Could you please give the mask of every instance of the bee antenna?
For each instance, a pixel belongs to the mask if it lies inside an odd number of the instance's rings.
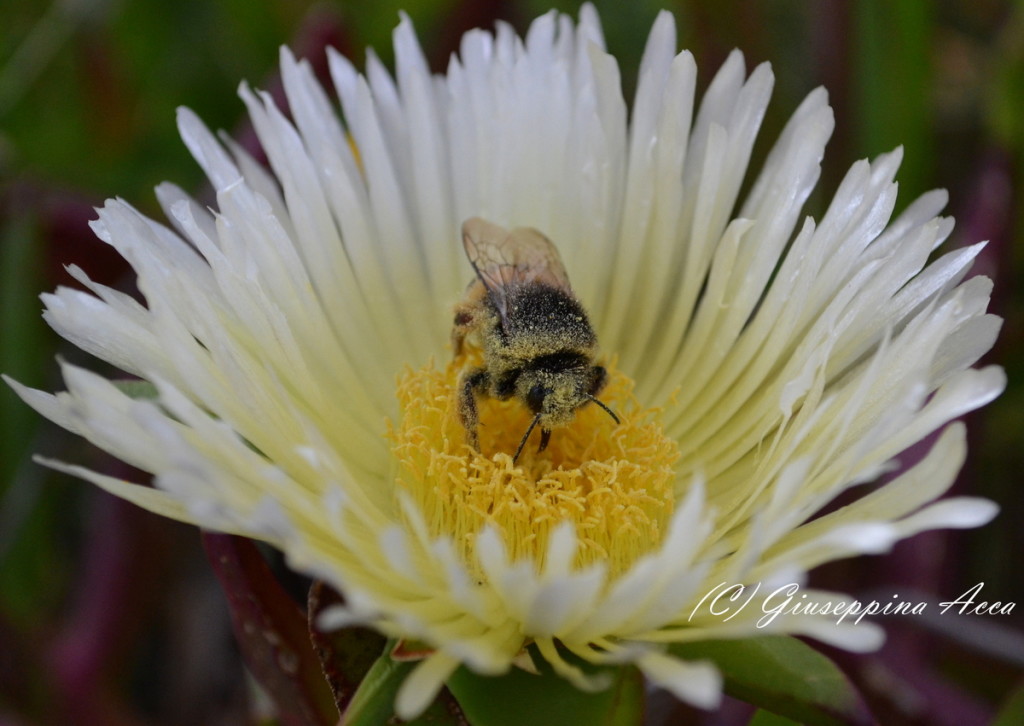
[[[527,441],[531,433],[538,423],[541,415],[538,413],[531,422],[521,441],[513,458],[513,464],[515,464]]]
[[[586,395],[591,401],[595,403],[606,412],[609,414],[616,424],[620,424],[621,422],[619,418],[614,411],[598,399],[592,395],[588,394]]]

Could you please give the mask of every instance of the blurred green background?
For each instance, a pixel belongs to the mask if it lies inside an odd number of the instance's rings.
[[[972,450],[958,490],[994,498],[1004,509],[996,522],[976,532],[923,536],[885,557],[830,567],[821,581],[861,592],[955,595],[983,580],[986,598],[1022,603],[1013,616],[972,619],[983,628],[959,642],[952,622],[896,624],[895,648],[908,653],[843,661],[887,724],[988,723],[1024,669],[1024,583],[1018,571],[1024,557],[1024,432],[1021,270],[1024,234],[1018,214],[1024,155],[1024,5],[1010,0],[729,1],[597,2],[610,50],[620,58],[628,99],[650,23],[663,6],[676,14],[681,43],[697,56],[703,85],[734,46],[745,51],[749,67],[767,60],[775,67],[776,89],[758,148],[761,155],[805,93],[824,83],[836,109],[837,125],[811,212],[818,212],[851,162],[904,144],[900,204],[933,187],[947,187],[959,226],[947,248],[989,238],[991,243],[975,269],[997,279],[993,309],[1007,320],[999,344],[986,360],[1006,366],[1011,384],[1001,400],[969,418]],[[361,64],[368,45],[390,64],[390,35],[400,8],[411,16],[435,70],[441,71],[465,29],[504,19],[520,30],[552,5],[542,0],[388,0],[371,4],[274,0],[119,0],[3,0],[0,23],[0,372],[51,391],[60,386],[54,354],[77,362],[81,355],[55,338],[39,316],[38,294],[70,281],[61,266],[72,261],[106,284],[130,286],[127,267],[90,236],[91,208],[117,195],[159,217],[152,187],[167,179],[201,194],[205,181],[177,137],[173,110],[188,105],[211,125],[245,138],[249,132],[235,90],[240,79],[274,90],[278,48],[285,43],[322,65],[324,44],[337,45]],[[217,584],[207,572],[195,530],[152,517],[31,462],[33,452],[116,471],[117,465],[40,419],[2,386],[0,397],[0,724],[91,724],[252,723],[261,707],[248,693]],[[744,723],[743,711],[711,717],[670,707],[650,723]],[[578,2],[553,4],[575,16]]]

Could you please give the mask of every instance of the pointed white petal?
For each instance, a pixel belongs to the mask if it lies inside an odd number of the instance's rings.
[[[712,709],[718,706],[721,701],[722,691],[722,676],[712,663],[703,661],[685,662],[657,652],[651,652],[637,659],[637,665],[648,679],[656,685],[664,688],[683,701],[704,709]]]

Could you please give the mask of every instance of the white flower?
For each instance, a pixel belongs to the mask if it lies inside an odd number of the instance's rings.
[[[343,122],[306,64],[281,53],[291,121],[263,94],[240,88],[271,166],[269,174],[227,138],[218,141],[188,109],[179,111],[180,134],[218,193],[211,211],[168,183],[156,190],[173,229],[147,219],[123,201],[109,201],[92,227],[134,266],[146,305],[70,270],[94,295],[63,288],[45,298],[47,321],[64,337],[99,358],[157,385],[159,400],[134,400],[97,374],[63,363],[67,392],[51,395],[8,381],[40,413],[154,477],[153,489],[59,462],[46,462],[166,516],[268,541],[286,553],[293,567],[337,586],[347,600],[330,623],[364,622],[391,636],[418,639],[434,649],[399,692],[398,714],[419,713],[459,663],[485,674],[505,672],[529,642],[564,676],[586,689],[602,685],[563,659],[555,643],[590,661],[634,663],[653,681],[701,707],[716,703],[720,680],[711,665],[674,660],[662,644],[758,634],[753,607],[728,622],[693,608],[718,583],[788,583],[824,561],[887,549],[896,540],[930,528],[976,526],[995,514],[990,502],[961,498],[930,504],[949,487],[965,455],[964,426],[948,425],[927,457],[893,482],[826,516],[810,519],[841,492],[878,476],[907,447],[999,394],[1005,381],[999,368],[969,368],[993,343],[1000,320],[985,313],[991,282],[965,276],[980,244],[926,260],[951,232],[943,191],[926,194],[893,220],[899,151],[853,165],[821,220],[801,215],[834,123],[824,90],[813,91],[795,112],[761,170],[748,170],[748,160],[774,81],[767,64],[747,75],[742,55],[733,52],[697,105],[693,58],[677,51],[673,18],[662,12],[651,31],[632,109],[622,99],[616,60],[604,51],[597,14],[586,5],[577,24],[552,12],[537,19],[522,40],[508,27],[467,33],[445,76],[431,76],[407,18],[395,30],[396,71],[393,78],[371,54],[365,77],[337,53],[329,59]],[[624,418],[619,428],[598,410],[581,410],[571,431],[557,431],[545,456],[527,451],[517,471],[507,455],[474,456],[462,443],[450,396],[459,363],[434,371],[428,360],[446,361],[452,308],[472,274],[459,244],[460,223],[472,216],[540,229],[556,242],[609,360],[617,369],[606,395]],[[782,616],[771,626],[856,650],[876,646],[878,630],[806,616]],[[495,421],[524,414],[512,401],[490,407]],[[748,173],[754,184],[743,200],[738,193]]]

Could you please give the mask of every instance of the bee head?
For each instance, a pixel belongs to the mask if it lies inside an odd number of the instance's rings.
[[[517,393],[519,398],[534,415],[539,417],[538,422],[547,429],[564,425],[572,421],[572,413],[579,404],[572,376],[565,372],[533,371],[523,371],[517,382]]]
[[[548,430],[569,424],[572,420],[577,409],[591,401],[597,401],[594,397],[603,386],[607,375],[604,368],[597,366],[583,366],[554,371],[550,370],[524,370],[517,381],[517,392],[530,411],[538,417],[538,422],[543,428]]]
[[[588,402],[594,402],[619,424],[619,418],[613,411],[595,397],[606,381],[607,373],[602,366],[569,367],[561,370],[528,369],[519,374],[515,392],[535,416],[523,437],[513,459],[517,460],[533,429],[540,424],[542,434],[539,452],[546,448],[552,429],[569,424],[572,420],[577,409]]]

